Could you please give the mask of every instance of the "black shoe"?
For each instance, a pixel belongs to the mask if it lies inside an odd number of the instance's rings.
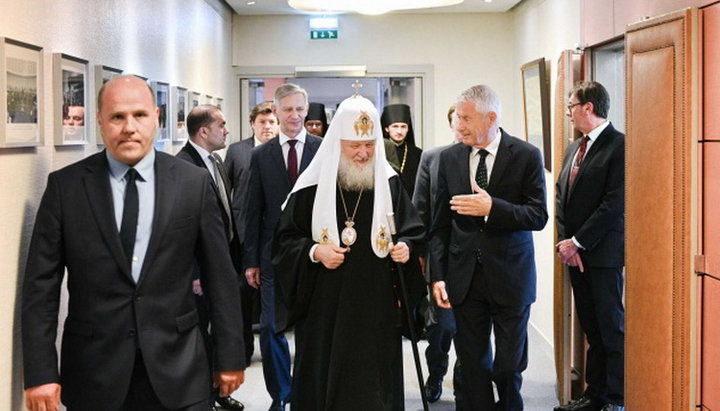
[[[553,411],[601,411],[602,407],[602,404],[598,404],[598,402],[587,396],[583,395],[582,397],[574,401],[572,401],[568,404],[555,407]]]
[[[433,403],[439,400],[441,396],[442,392],[442,381],[432,382],[428,379],[426,383],[423,388],[424,390],[425,396],[428,402]]]
[[[624,411],[625,409],[626,408],[622,405],[612,404],[608,403],[600,410],[603,411]]]
[[[269,409],[269,411],[285,411],[286,401],[280,400],[273,400],[273,401]]]
[[[245,409],[244,405],[240,402],[229,396],[225,397],[220,397],[216,398],[216,403],[220,405],[223,409],[228,410],[242,411]]]

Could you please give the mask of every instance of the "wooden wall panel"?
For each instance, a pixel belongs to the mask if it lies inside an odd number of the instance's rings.
[[[713,410],[720,410],[720,366],[720,322],[717,315],[720,314],[720,279],[709,276],[704,276],[703,281],[702,339],[702,374],[701,391],[702,405],[708,409]]]
[[[626,156],[626,328],[626,407],[631,410],[687,410],[690,404],[690,292],[692,277],[690,238],[691,204],[691,104],[691,73],[694,61],[691,44],[696,24],[696,13],[689,10],[662,16],[629,27],[626,35],[627,87],[626,111],[627,125]]]
[[[702,144],[703,160],[703,215],[702,219],[703,229],[702,241],[703,247],[702,253],[705,257],[703,271],[716,276],[720,279],[720,211],[720,172],[720,142],[707,142]],[[720,311],[716,314],[720,317]],[[718,72],[713,75],[717,76]]]
[[[653,17],[691,7],[702,7],[716,2],[719,0],[581,0],[580,8],[581,18],[581,41],[586,45],[593,45],[604,42],[624,34],[628,26],[649,17]]]
[[[703,127],[701,139],[706,140],[720,140],[720,3],[701,10],[703,33],[702,53],[703,61],[703,116]]]

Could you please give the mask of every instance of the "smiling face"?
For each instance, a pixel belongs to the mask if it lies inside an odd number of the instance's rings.
[[[458,104],[456,110],[455,128],[456,136],[460,138],[463,144],[470,146],[484,148],[494,140],[496,134],[491,132],[494,128],[496,122],[497,116],[495,112],[481,113],[477,110],[474,102],[467,101]]]
[[[97,116],[104,144],[112,157],[130,166],[134,166],[149,153],[153,146],[153,139],[159,120],[159,110],[155,104],[152,93],[147,84],[138,78],[130,76],[121,76],[113,79],[106,83],[100,97],[100,108]]]
[[[341,140],[341,154],[347,159],[352,161],[355,166],[362,167],[364,166],[371,161],[374,155],[375,141],[363,141]]]
[[[288,137],[293,138],[297,136],[302,130],[304,126],[304,121],[307,114],[307,108],[308,104],[305,96],[301,93],[294,93],[284,97],[277,103],[273,105],[273,111],[278,119],[281,131]]]

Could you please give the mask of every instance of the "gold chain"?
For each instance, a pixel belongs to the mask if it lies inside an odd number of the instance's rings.
[[[338,183],[338,188],[340,192],[342,203],[346,217],[346,221],[349,222],[354,222],[354,219],[361,199],[364,189],[365,188],[362,188],[359,194],[359,196],[354,209],[352,217],[348,215],[348,212],[345,201],[342,188],[339,182]]]
[[[404,169],[406,162],[408,154],[409,148],[407,144],[408,143],[403,143],[405,146],[404,154],[403,155],[403,159],[400,168],[400,172],[402,173]]]

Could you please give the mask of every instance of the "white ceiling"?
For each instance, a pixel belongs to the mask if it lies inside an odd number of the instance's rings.
[[[309,14],[313,13],[302,12],[294,9],[287,4],[287,0],[254,0],[255,5],[248,5],[252,0],[225,0],[233,8],[235,12],[241,15],[265,15],[269,14],[276,15]],[[489,4],[484,0],[464,0],[463,3],[453,6],[438,8],[421,9],[416,11],[405,11],[403,12],[426,13],[456,13],[479,12],[506,12],[523,0],[493,0]]]

